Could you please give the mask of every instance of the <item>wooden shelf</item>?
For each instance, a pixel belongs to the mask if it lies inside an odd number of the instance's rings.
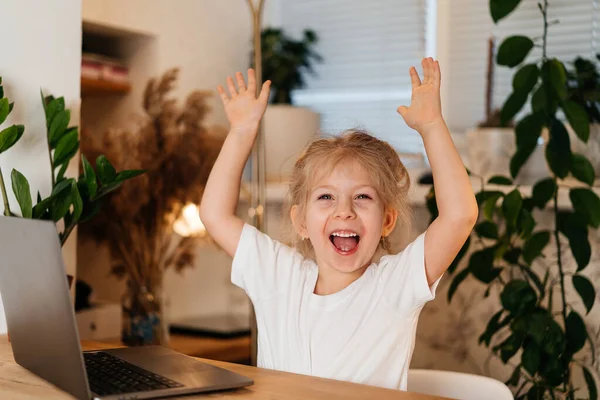
[[[129,93],[131,89],[131,85],[128,83],[117,83],[108,81],[91,79],[82,77],[81,80],[81,96],[96,95],[123,95]]]

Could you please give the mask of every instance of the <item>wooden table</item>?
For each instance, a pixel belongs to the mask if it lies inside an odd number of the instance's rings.
[[[251,340],[249,335],[231,338],[217,338],[204,336],[175,333],[171,333],[167,346],[173,350],[193,357],[230,362],[241,363],[248,364],[250,359],[250,350]],[[112,339],[98,340],[97,342],[110,345],[114,348],[124,346],[119,338]]]
[[[270,370],[230,363],[201,359],[204,362],[230,370],[253,379],[255,384],[243,389],[200,395],[178,397],[184,400],[191,399],[270,399],[285,400],[324,399],[328,400],[337,399],[370,399],[385,400],[389,399],[404,400],[433,400],[441,398],[338,381]],[[70,399],[69,395],[16,364],[13,358],[10,344],[5,336],[0,336],[0,399],[22,400],[47,399],[53,400]],[[83,350],[97,350],[115,347],[109,345],[93,342],[82,342]]]

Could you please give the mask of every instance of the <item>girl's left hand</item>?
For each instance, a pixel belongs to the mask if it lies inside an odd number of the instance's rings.
[[[443,120],[441,111],[440,88],[440,72],[439,63],[431,58],[423,58],[422,63],[424,78],[422,82],[415,68],[411,66],[410,73],[412,88],[411,104],[409,107],[403,106],[398,107],[397,111],[403,118],[408,126],[416,130],[422,135],[429,127],[434,125]]]

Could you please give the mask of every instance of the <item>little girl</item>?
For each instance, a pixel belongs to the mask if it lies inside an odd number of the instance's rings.
[[[400,253],[381,257],[377,264],[372,261],[378,248],[389,249],[388,238],[399,219],[403,224],[409,222],[408,175],[397,154],[388,144],[361,131],[349,131],[336,138],[315,140],[296,161],[291,182],[287,214],[297,235],[293,247],[288,247],[246,224],[235,214],[242,172],[256,137],[259,123],[267,105],[270,83],[266,81],[257,99],[254,71],[249,70],[247,87],[241,72],[236,74],[237,89],[232,78],[227,77],[228,95],[220,85],[219,90],[231,128],[208,180],[200,210],[201,218],[212,237],[233,259],[231,281],[246,291],[255,308],[258,330],[258,367],[274,369],[390,388],[406,390],[407,374],[414,346],[418,316],[424,304],[433,299],[437,283],[469,235],[477,219],[478,209],[469,179],[442,117],[440,102],[440,69],[437,61],[427,58],[422,61],[424,77],[422,82],[413,66],[410,70],[412,98],[410,107],[400,106],[398,111],[408,125],[422,136],[433,174],[439,215],[429,228]]]

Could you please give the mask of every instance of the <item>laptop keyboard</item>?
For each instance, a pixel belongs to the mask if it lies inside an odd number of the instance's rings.
[[[172,388],[182,387],[184,385],[136,366],[105,352],[94,352],[92,353],[83,353],[89,382],[91,390],[98,395],[106,395],[158,390]]]

